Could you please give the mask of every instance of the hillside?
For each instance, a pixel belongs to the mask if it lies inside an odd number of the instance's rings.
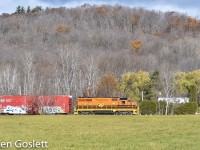
[[[0,70],[1,85],[0,94],[20,94],[24,95],[29,94],[69,94],[75,96],[82,96],[88,89],[94,93],[96,85],[103,75],[110,74],[115,76],[119,79],[121,75],[127,72],[135,72],[141,70],[152,72],[156,70],[164,72],[166,68],[171,71],[191,71],[199,69],[200,65],[200,45],[199,47],[200,24],[199,20],[176,12],[165,12],[167,13],[146,10],[142,8],[131,8],[119,6],[110,6],[106,5],[100,6],[91,6],[87,4],[76,8],[48,8],[32,12],[15,14],[9,15],[4,13],[0,18],[0,59],[1,63]]]

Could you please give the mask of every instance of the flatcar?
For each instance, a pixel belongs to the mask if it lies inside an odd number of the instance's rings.
[[[77,98],[76,103],[76,107],[74,111],[75,114],[85,115],[94,114],[106,114],[123,115],[128,115],[139,114],[139,107],[138,103],[127,99],[128,98]]]

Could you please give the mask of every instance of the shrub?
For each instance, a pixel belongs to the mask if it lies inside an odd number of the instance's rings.
[[[142,115],[146,115],[155,114],[156,112],[156,102],[154,101],[144,100],[146,101],[142,101],[140,104],[140,111]]]
[[[191,103],[187,103],[179,105],[176,109],[175,107],[174,114],[181,115],[191,114],[195,114],[195,113],[197,110],[197,104],[195,103],[189,102]]]

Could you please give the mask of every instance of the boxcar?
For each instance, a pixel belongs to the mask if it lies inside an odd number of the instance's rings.
[[[43,103],[41,105],[41,109],[40,109],[42,114],[71,114],[73,110],[72,99],[72,97],[70,96],[60,95],[62,96],[40,96],[38,97],[39,101],[39,102]]]
[[[67,96],[64,95],[60,96],[0,96],[0,113],[3,114],[71,114],[73,110],[72,102],[72,98],[71,96]]]
[[[29,100],[28,96],[0,96],[0,113],[3,114],[27,114],[28,112],[28,98]]]
[[[75,114],[107,114],[122,115],[126,115],[139,114],[139,107],[137,102],[135,102],[131,101],[126,98],[78,98],[76,101],[76,105]]]

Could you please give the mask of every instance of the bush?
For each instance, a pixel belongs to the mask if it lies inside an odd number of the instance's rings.
[[[140,104],[140,110],[142,115],[146,115],[155,114],[156,112],[156,102],[154,101],[144,100],[146,101],[142,101]]]
[[[191,103],[193,102],[189,103],[182,104],[176,108],[175,107],[174,114],[181,115],[191,114],[195,114],[197,110],[197,104],[195,103]]]

